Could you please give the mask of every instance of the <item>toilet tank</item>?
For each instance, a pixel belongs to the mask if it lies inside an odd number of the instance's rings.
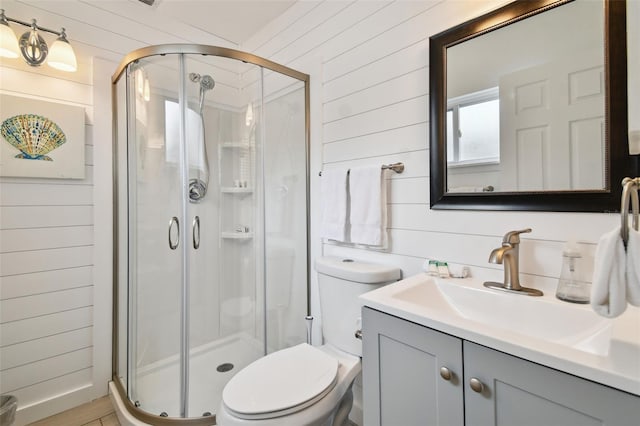
[[[355,332],[361,328],[361,304],[358,298],[359,295],[400,279],[401,275],[400,269],[396,267],[336,257],[319,257],[315,263],[315,268],[318,274],[318,281],[322,319],[322,330],[324,342],[331,344],[341,350],[358,356],[362,356],[362,346],[361,341],[355,337]]]

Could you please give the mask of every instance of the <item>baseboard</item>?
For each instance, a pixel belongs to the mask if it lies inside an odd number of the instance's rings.
[[[89,402],[96,399],[93,384],[77,389],[64,394],[54,396],[50,398],[27,406],[19,407],[16,416],[14,426],[24,426],[34,422]]]

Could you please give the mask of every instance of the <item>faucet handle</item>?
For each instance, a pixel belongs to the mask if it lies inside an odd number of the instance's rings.
[[[503,238],[503,244],[516,244],[520,243],[520,240],[519,235],[523,233],[528,233],[532,232],[532,228],[528,228],[514,231],[510,231],[505,234]]]

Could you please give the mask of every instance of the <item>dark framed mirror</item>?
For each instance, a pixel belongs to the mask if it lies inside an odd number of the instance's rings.
[[[620,211],[621,179],[638,172],[638,160],[629,155],[627,135],[626,17],[624,0],[517,0],[491,12],[430,37],[430,192],[432,209],[510,210],[596,212]]]

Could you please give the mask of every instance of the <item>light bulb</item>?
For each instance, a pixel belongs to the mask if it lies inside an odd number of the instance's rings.
[[[66,38],[65,30],[63,27],[60,35],[52,45],[48,55],[48,65],[56,69],[69,72],[75,72],[77,69],[77,63],[75,54],[71,46]]]
[[[6,19],[4,14],[4,10],[0,10],[0,57],[15,58],[19,57],[19,49],[17,37],[14,32],[9,25]]]

